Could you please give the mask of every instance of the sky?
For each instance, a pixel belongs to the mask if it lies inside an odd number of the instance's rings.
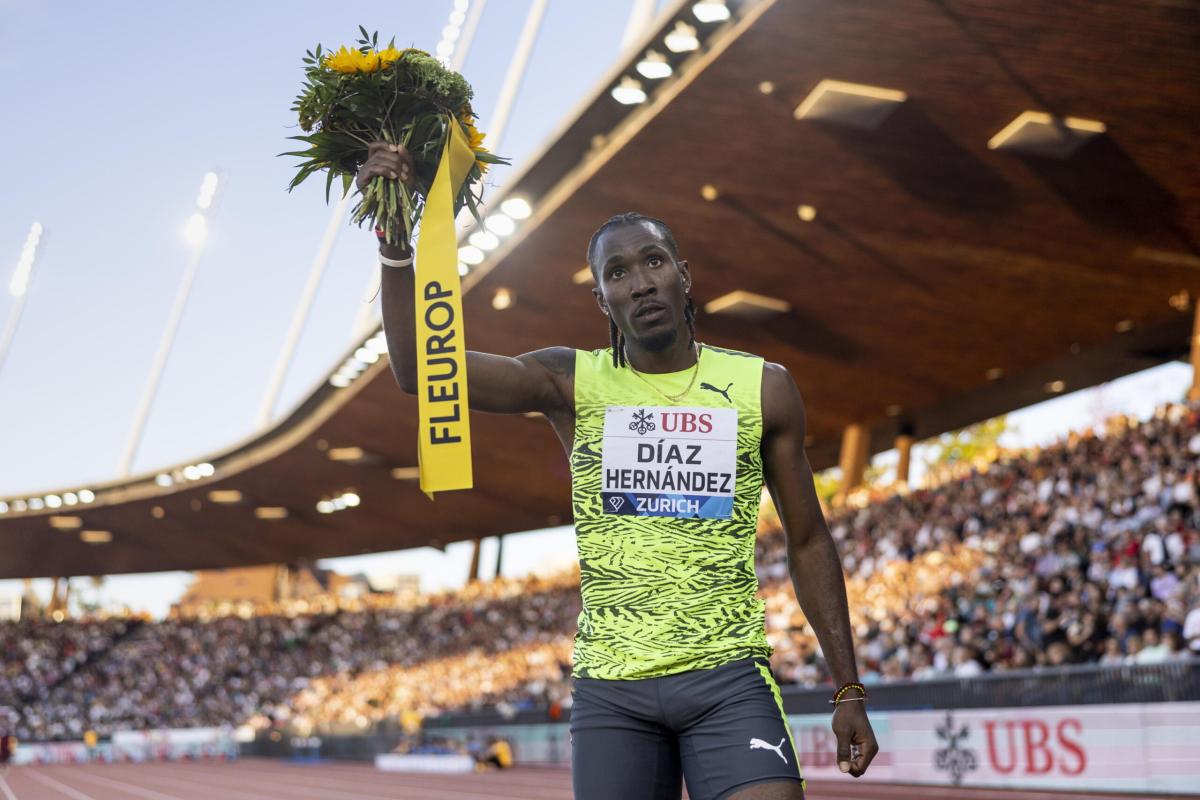
[[[287,193],[296,160],[275,156],[295,146],[285,138],[298,132],[290,107],[301,83],[304,50],[352,42],[360,24],[398,42],[433,50],[454,7],[452,0],[361,0],[352,7],[301,0],[287,3],[0,0],[0,73],[21,78],[0,82],[5,170],[0,193],[0,330],[16,309],[6,287],[32,223],[45,226],[23,313],[8,359],[0,368],[0,497],[114,479],[188,255],[182,231],[205,173],[214,169],[221,177],[203,258],[133,466],[134,474],[185,463],[254,434],[269,381],[330,213],[318,180]],[[634,0],[551,0],[500,149],[521,166],[617,61]],[[373,235],[346,225],[336,245],[274,412],[282,417],[335,368],[349,346],[377,269]],[[1087,420],[1099,403],[1144,405],[1148,396],[1177,399],[1191,371],[1176,364],[1124,384],[1057,399],[1022,416],[1023,436],[1053,436]],[[462,70],[475,89],[481,130],[486,130],[530,0],[490,0]],[[341,571],[420,572],[427,589],[463,580],[471,546],[464,543],[449,548],[328,561]],[[505,573],[569,562],[574,546],[569,529],[506,538]],[[103,597],[161,613],[185,584],[185,573],[110,578]],[[495,540],[486,540],[483,564],[494,563]],[[503,185],[505,167],[489,171],[494,189]]]

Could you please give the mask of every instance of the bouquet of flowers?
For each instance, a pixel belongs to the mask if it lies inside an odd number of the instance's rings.
[[[380,50],[377,32],[369,34],[361,25],[357,47],[326,51],[319,45],[305,55],[305,83],[293,106],[305,135],[289,137],[306,143],[309,148],[280,154],[304,158],[288,188],[289,192],[317,171],[326,170],[326,200],[335,178],[341,177],[343,195],[350,190],[360,165],[367,159],[369,144],[380,139],[405,146],[414,158],[414,185],[411,190],[398,180],[374,177],[352,212],[352,219],[361,226],[365,220],[384,229],[389,245],[410,239],[435,176],[451,124],[459,124],[476,159],[455,198],[454,213],[466,206],[478,220],[482,176],[490,164],[508,164],[507,160],[490,153],[483,145],[484,135],[473,125],[476,117],[471,107],[472,89],[460,74],[444,67],[438,59],[417,48],[396,49],[393,40]]]

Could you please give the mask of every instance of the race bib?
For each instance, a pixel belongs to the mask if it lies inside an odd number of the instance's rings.
[[[602,451],[602,505],[605,514],[691,518],[731,518],[736,486],[737,410],[729,408],[640,407],[610,406],[606,410]]]

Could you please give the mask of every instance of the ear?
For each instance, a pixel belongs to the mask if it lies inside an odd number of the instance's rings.
[[[592,288],[592,292],[601,311],[607,316],[609,315],[609,310],[602,293],[598,288]]]
[[[686,293],[690,292],[692,285],[692,280],[690,274],[689,263],[685,260],[678,261],[678,267],[681,274],[684,288]]]

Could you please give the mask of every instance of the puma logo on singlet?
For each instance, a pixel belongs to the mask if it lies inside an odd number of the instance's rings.
[[[758,738],[751,738],[749,745],[749,749],[767,749],[775,751],[785,763],[788,763],[786,757],[782,752],[782,745],[786,737],[777,745],[771,745],[767,742]]]
[[[702,382],[699,387],[703,390],[708,390],[723,395],[728,402],[732,402],[728,392],[734,383],[730,382],[725,389],[720,389],[706,382]]]

